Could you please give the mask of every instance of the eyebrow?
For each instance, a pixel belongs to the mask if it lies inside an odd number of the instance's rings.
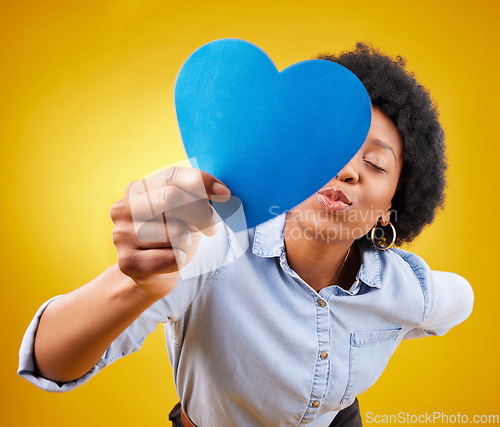
[[[393,149],[390,145],[379,139],[376,139],[371,142],[375,145],[379,146],[390,151],[394,157],[394,158],[397,163],[397,158],[395,153]]]

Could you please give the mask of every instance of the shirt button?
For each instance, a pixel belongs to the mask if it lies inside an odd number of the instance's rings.
[[[312,402],[311,406],[314,408],[319,408],[320,404],[320,402],[316,400]]]
[[[328,354],[327,352],[323,352],[320,354],[320,358],[323,359],[323,360],[328,358]]]
[[[323,300],[319,300],[318,302],[318,306],[322,308],[324,308],[326,306],[326,302]]]

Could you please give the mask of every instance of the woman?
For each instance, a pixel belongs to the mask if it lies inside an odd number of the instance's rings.
[[[362,425],[356,398],[379,378],[394,350],[403,338],[442,334],[468,317],[472,307],[472,290],[466,281],[453,273],[432,272],[421,258],[390,246],[411,241],[432,220],[443,199],[445,163],[442,128],[430,96],[405,69],[404,59],[386,57],[366,44],[358,43],[354,52],[320,58],[336,61],[353,71],[365,85],[373,104],[371,128],[361,149],[332,180],[296,208],[244,233],[250,246],[223,224],[216,225],[208,200],[227,201],[231,191],[210,174],[192,169],[172,168],[129,186],[127,196],[112,206],[111,214],[115,227],[113,238],[118,251],[118,262],[82,288],[44,304],[29,327],[22,344],[19,374],[39,386],[50,391],[67,391],[83,383],[114,360],[139,349],[146,335],[164,321],[169,356],[182,409],[179,405],[170,415],[175,425],[223,426]],[[137,223],[138,218],[152,215],[156,220]]]

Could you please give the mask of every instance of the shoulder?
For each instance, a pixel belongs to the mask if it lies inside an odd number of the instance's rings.
[[[466,292],[471,290],[469,282],[463,277],[456,273],[432,270],[422,258],[414,253],[397,248],[390,250],[391,254],[386,254],[387,257],[392,257],[391,261],[402,263],[411,271],[423,289],[433,293],[436,291],[435,287],[451,287],[457,292],[462,291]]]
[[[404,283],[412,282],[417,283],[421,291],[424,301],[424,312],[423,321],[429,321],[437,316],[442,317],[447,317],[454,313],[460,317],[460,313],[466,318],[471,311],[474,297],[472,289],[469,283],[464,277],[452,272],[448,272],[432,270],[422,258],[411,252],[397,248],[386,251],[380,255],[386,264],[392,264],[397,267],[393,269],[399,271],[401,280],[398,285],[400,286]]]
[[[391,269],[403,276],[408,280],[413,279],[414,283],[418,283],[424,293],[431,292],[434,273],[424,259],[414,253],[398,248],[393,248],[386,251],[379,251],[379,254],[383,267]],[[456,276],[452,273],[445,273]]]
[[[428,265],[422,258],[415,254],[411,252],[397,248],[394,248],[387,251],[382,252],[382,256],[386,256],[388,258],[393,262],[397,262],[404,266],[411,271],[419,281],[424,281],[427,279],[430,272],[430,269]]]
[[[388,282],[398,282],[400,287],[404,283],[411,285],[415,285],[425,289],[431,276],[431,270],[425,261],[420,257],[410,252],[397,248],[393,248],[383,251],[372,248],[365,248],[363,252],[363,262],[378,266],[378,273],[381,281],[384,285]],[[372,274],[377,274],[374,270]]]

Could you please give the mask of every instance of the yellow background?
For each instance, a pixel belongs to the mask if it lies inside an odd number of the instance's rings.
[[[493,1],[337,1],[122,1],[35,1],[2,2],[0,14],[0,38],[1,244],[1,369],[0,424],[7,426],[165,426],[170,408],[176,401],[161,328],[146,341],[141,351],[114,364],[83,387],[68,394],[48,394],[16,376],[18,347],[25,329],[41,302],[56,294],[65,293],[89,281],[116,260],[108,208],[122,196],[127,183],[161,167],[184,158],[173,105],[173,90],[176,74],[187,57],[198,47],[217,38],[234,37],[249,40],[264,49],[281,69],[293,63],[314,57],[319,51],[338,51],[352,48],[356,40],[367,40],[391,55],[403,55],[421,83],[429,89],[439,106],[446,133],[450,163],[447,208],[410,248],[436,269],[456,272],[468,278],[475,291],[475,309],[470,319],[443,337],[402,343],[379,382],[359,399],[362,411],[377,414],[440,412],[447,414],[499,414],[498,254],[498,128],[498,8]]]

